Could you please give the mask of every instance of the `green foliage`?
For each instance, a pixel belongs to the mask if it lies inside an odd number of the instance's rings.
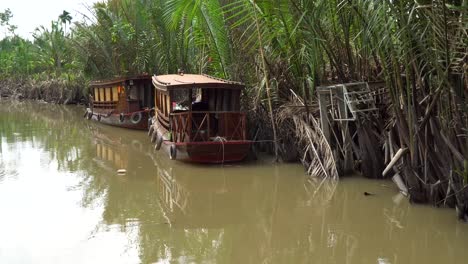
[[[400,96],[400,91],[409,94],[398,76],[403,73],[431,80],[430,87],[449,86],[446,77],[449,71],[463,73],[466,62],[466,1],[417,1],[331,0],[155,0],[136,1],[124,0],[109,0],[96,3],[90,10],[93,15],[82,21],[75,21],[68,33],[67,26],[73,19],[66,10],[46,28],[42,26],[35,32],[33,43],[14,36],[2,39],[1,68],[2,75],[16,75],[41,74],[52,77],[59,77],[63,74],[85,75],[89,79],[146,73],[172,73],[181,68],[188,72],[207,73],[212,75],[244,81],[252,88],[248,92],[261,103],[267,96],[267,85],[273,104],[280,104],[288,99],[290,88],[307,100],[312,100],[315,85],[338,82],[365,81],[384,79],[389,82],[394,100]],[[8,10],[0,14],[1,26],[8,26],[12,13]]]
[[[229,36],[220,3],[216,0],[206,1],[161,1],[135,1],[113,0],[105,3],[95,4],[92,10],[94,16],[87,21],[76,24],[72,40],[78,52],[78,57],[85,65],[85,71],[87,75],[102,78],[123,75],[139,74],[143,72],[158,73],[174,72],[181,68],[188,72],[201,72],[208,73],[222,77],[229,77],[228,69],[231,65],[232,49],[230,45]]]
[[[80,65],[75,64],[73,48],[70,45],[71,35],[65,32],[64,26],[71,21],[71,17],[65,10],[58,20],[51,22],[50,29],[43,26],[37,27],[33,35],[34,41],[30,41],[17,36],[3,38],[0,42],[0,74],[5,78],[11,77],[14,78],[22,78],[30,76],[44,75],[50,78],[60,78],[64,73],[69,79],[69,74],[73,73],[79,76],[80,72]],[[8,19],[12,16],[8,9],[1,17],[2,25],[9,25]]]
[[[231,48],[226,25],[219,0],[207,0],[203,1],[199,0],[194,1],[188,0],[168,0],[164,15],[166,24],[170,30],[178,31],[182,36],[181,42],[182,46],[190,60],[185,62],[186,65],[192,62],[191,66],[200,72],[207,72],[224,77],[229,77],[228,68],[231,62]]]
[[[12,76],[26,76],[31,73],[34,66],[31,61],[33,46],[31,42],[16,36],[9,38],[5,38],[0,41],[0,78],[6,78]]]
[[[0,27],[6,27],[7,31],[8,32],[13,35],[15,34],[14,32],[17,28],[17,26],[13,25],[10,24],[10,20],[13,16],[13,15],[10,9],[7,8],[4,12],[0,12]],[[7,36],[7,34],[5,31],[5,36]]]

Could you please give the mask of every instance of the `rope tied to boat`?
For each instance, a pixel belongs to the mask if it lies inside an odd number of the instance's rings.
[[[220,164],[224,164],[225,158],[225,150],[224,145],[226,141],[227,143],[227,139],[225,137],[217,136],[214,138],[215,143],[216,142],[221,142],[222,148],[222,163]]]

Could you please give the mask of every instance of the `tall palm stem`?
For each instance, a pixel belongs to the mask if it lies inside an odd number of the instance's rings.
[[[255,8],[253,8],[256,31],[258,39],[259,49],[260,56],[262,64],[262,69],[264,77],[264,81],[265,85],[268,104],[269,114],[273,132],[274,148],[276,162],[278,159],[278,151],[277,130],[274,116],[272,103],[271,88],[269,77],[269,73],[266,60],[260,28],[257,12]]]

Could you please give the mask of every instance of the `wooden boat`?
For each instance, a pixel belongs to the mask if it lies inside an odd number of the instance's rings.
[[[90,106],[85,113],[85,117],[90,119],[110,125],[133,129],[139,129],[143,130],[148,129],[148,119],[155,113],[152,109],[154,105],[154,90],[151,85],[151,75],[142,75],[133,77],[119,78],[111,80],[93,81],[90,85],[91,92],[90,97]]]
[[[175,159],[203,163],[220,163],[241,161],[247,156],[252,141],[247,140],[246,115],[240,111],[240,95],[244,86],[240,83],[228,81],[204,75],[180,74],[153,76],[152,81],[155,88],[155,112],[149,132],[152,138],[152,142],[156,142],[156,150],[163,148],[169,155],[171,159]]]

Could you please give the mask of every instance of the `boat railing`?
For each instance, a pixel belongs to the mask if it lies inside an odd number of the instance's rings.
[[[201,111],[188,111],[184,112],[170,113],[170,124],[172,135],[172,141],[176,143],[187,142],[205,142],[219,140],[224,140],[228,141],[237,140],[246,140],[246,117],[245,113],[239,112]]]
[[[117,107],[117,103],[119,102],[113,101],[93,101],[92,104],[93,108],[110,109],[115,109]]]

